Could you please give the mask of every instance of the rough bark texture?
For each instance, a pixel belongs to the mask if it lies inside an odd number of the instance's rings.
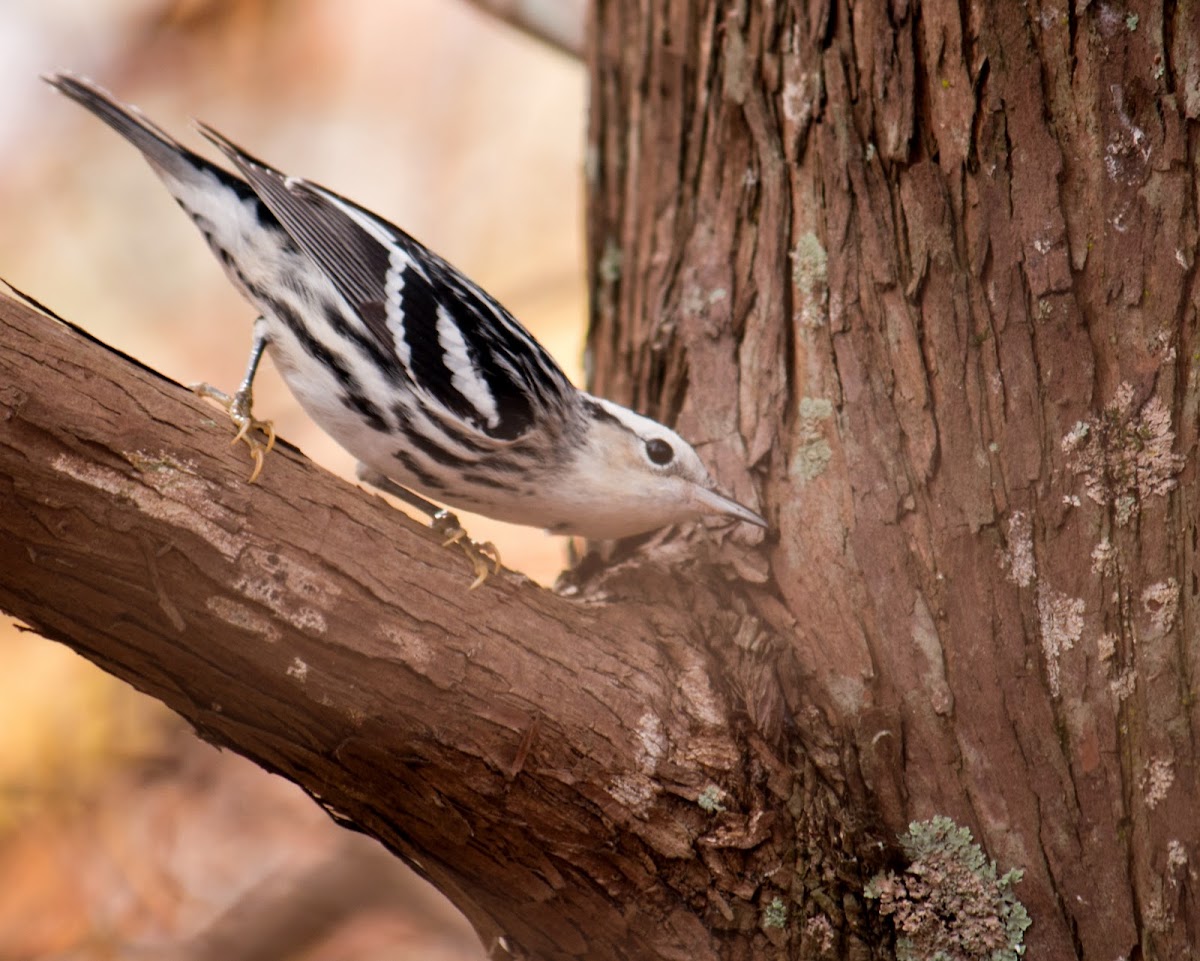
[[[1032,916],[1031,958],[1194,958],[1200,938],[1196,666],[1197,363],[1197,118],[1200,113],[1200,7],[1193,3],[810,2],[603,0],[595,5],[590,173],[595,304],[590,356],[598,391],[676,419],[742,495],[756,485],[777,528],[769,548],[771,583],[795,625],[746,596],[806,685],[783,689],[798,730],[812,729],[803,702],[835,729],[849,785],[861,784],[889,834],[937,813],[970,827],[1001,866],[1025,869],[1017,891]]]
[[[953,959],[996,957],[973,876],[928,850],[908,876],[893,840],[911,820],[943,815],[972,830],[1001,869],[1022,868],[1030,958],[1193,958],[1198,937],[1196,546],[1198,374],[1195,183],[1200,85],[1198,6],[1029,5],[941,0],[814,4],[596,0],[591,45],[592,372],[597,390],[677,423],[734,493],[772,517],[770,536],[669,537],[607,569],[580,568],[575,602],[500,577],[468,595],[463,564],[399,515],[284,451],[254,488],[209,410],[167,383],[9,305],[0,337],[0,605],[170,703],[205,733],[295,780],[413,862],[463,907],[501,952],[532,958],[734,959],[890,957],[889,908],[911,923],[899,953],[928,957],[957,924]]]
[[[814,848],[839,852],[844,833],[831,791],[800,761],[783,761],[745,719],[741,700],[715,679],[738,677],[770,706],[779,703],[763,638],[728,587],[696,559],[706,541],[663,546],[659,562],[610,570],[605,600],[567,601],[510,575],[496,576],[469,593],[470,567],[426,530],[375,498],[324,473],[286,446],[271,455],[259,483],[248,485],[245,451],[231,448],[225,417],[177,385],[94,342],[70,326],[0,298],[0,606],[46,636],[62,641],[187,717],[203,735],[301,784],[337,818],[379,837],[455,900],[499,954],[538,958],[717,957],[710,925],[754,927],[760,895],[786,893],[793,871],[778,858],[802,823]],[[732,636],[739,640],[718,658],[707,644]]]

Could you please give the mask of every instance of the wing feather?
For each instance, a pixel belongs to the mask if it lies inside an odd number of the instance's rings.
[[[341,196],[312,183],[287,176],[252,157],[207,126],[199,125],[200,131],[224,152],[297,244],[325,274],[361,320],[370,338],[402,363],[414,388],[473,434],[498,442],[511,442],[526,433],[540,416],[562,416],[576,392],[557,364],[509,312],[456,269],[399,228]]]

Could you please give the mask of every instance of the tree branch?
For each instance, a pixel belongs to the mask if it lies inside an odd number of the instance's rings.
[[[714,685],[703,647],[689,642],[695,624],[688,599],[597,605],[571,603],[510,574],[495,576],[473,593],[460,555],[442,549],[428,530],[366,493],[322,471],[285,443],[271,454],[259,483],[246,484],[247,463],[222,416],[180,386],[103,346],[70,325],[0,298],[0,607],[186,716],[201,734],[300,784],[340,819],[379,838],[456,901],[489,944],[500,936],[520,956],[713,957],[711,938],[679,892],[704,891],[708,875],[697,853],[723,847],[720,838],[701,843],[714,822],[694,801],[712,784],[737,795],[749,780],[726,698]],[[673,589],[669,578],[638,572],[648,596]],[[730,824],[749,824],[756,811],[728,802]],[[746,849],[745,830],[728,845]]]

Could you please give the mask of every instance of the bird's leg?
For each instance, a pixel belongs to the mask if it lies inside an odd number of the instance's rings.
[[[432,528],[447,538],[443,542],[443,548],[457,543],[472,565],[476,577],[468,589],[473,590],[483,583],[492,572],[498,573],[501,568],[501,559],[497,548],[490,542],[478,542],[471,539],[453,512],[443,509],[437,511],[432,518]]]
[[[355,472],[359,480],[396,497],[430,517],[432,528],[446,538],[443,542],[443,548],[457,544],[472,565],[476,577],[468,589],[473,590],[483,583],[493,571],[498,573],[501,567],[499,552],[491,542],[480,543],[470,539],[455,514],[438,506],[395,482],[390,478],[360,462]]]
[[[252,384],[268,340],[263,319],[259,317],[254,326],[252,348],[244,377],[236,392],[232,396],[207,383],[193,385],[191,389],[201,396],[213,399],[223,406],[238,429],[232,443],[246,442],[255,465],[248,482],[253,483],[261,473],[265,455],[273,448],[276,437],[272,422],[256,420],[252,414]],[[265,445],[249,432],[257,430],[262,432],[267,438]]]

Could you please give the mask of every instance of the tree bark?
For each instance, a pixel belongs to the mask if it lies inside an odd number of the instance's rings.
[[[731,588],[694,557],[704,544],[676,541],[651,562],[610,570],[603,599],[569,602],[514,575],[495,575],[471,593],[469,567],[418,523],[317,468],[285,444],[270,455],[260,481],[250,486],[245,452],[230,447],[226,418],[179,386],[100,345],[73,327],[0,298],[0,607],[49,638],[61,641],[182,714],[205,736],[300,784],[339,821],[376,836],[455,900],[501,957],[718,957],[705,917],[736,912],[707,879],[718,870],[748,903],[739,924],[754,927],[760,879],[781,871],[776,844],[792,844],[794,818],[779,819],[782,803],[813,812],[802,820],[815,831],[832,834],[838,816],[828,788],[803,771],[797,778],[747,723],[722,679],[728,670],[705,645],[715,637],[736,635],[737,677],[761,696],[780,730],[772,668],[756,632],[745,627]]]
[[[799,728],[816,711],[835,729],[849,784],[861,783],[889,836],[938,813],[970,827],[1001,866],[1025,869],[1017,893],[1032,915],[1031,958],[1195,958],[1200,940],[1196,670],[1197,359],[1196,268],[1200,7],[1194,4],[1020,4],[942,0],[885,3],[614,0],[597,3],[591,70],[590,222],[595,298],[590,347],[598,392],[648,407],[704,441],[721,477],[759,488],[777,532],[768,548],[771,583],[796,626],[789,630],[749,595],[750,610],[775,627],[803,685],[783,685]]]
[[[168,383],[10,304],[2,312],[0,414],[0,606],[166,701],[210,737],[301,783],[330,809],[406,857],[464,908],[496,952],[531,958],[735,959],[752,958],[1015,957],[1016,943],[987,907],[1007,896],[961,837],[905,827],[943,815],[970,829],[999,868],[1025,871],[1015,891],[1032,918],[1031,958],[1194,958],[1198,918],[1196,623],[1197,384],[1196,191],[1200,8],[1184,3],[1130,7],[975,3],[774,3],[739,0],[596,0],[590,42],[591,377],[598,392],[675,423],[740,499],[763,506],[773,531],[663,535],[612,565],[581,565],[573,602],[502,577],[467,595],[465,567],[411,522],[284,450],[254,487],[210,410]]]

